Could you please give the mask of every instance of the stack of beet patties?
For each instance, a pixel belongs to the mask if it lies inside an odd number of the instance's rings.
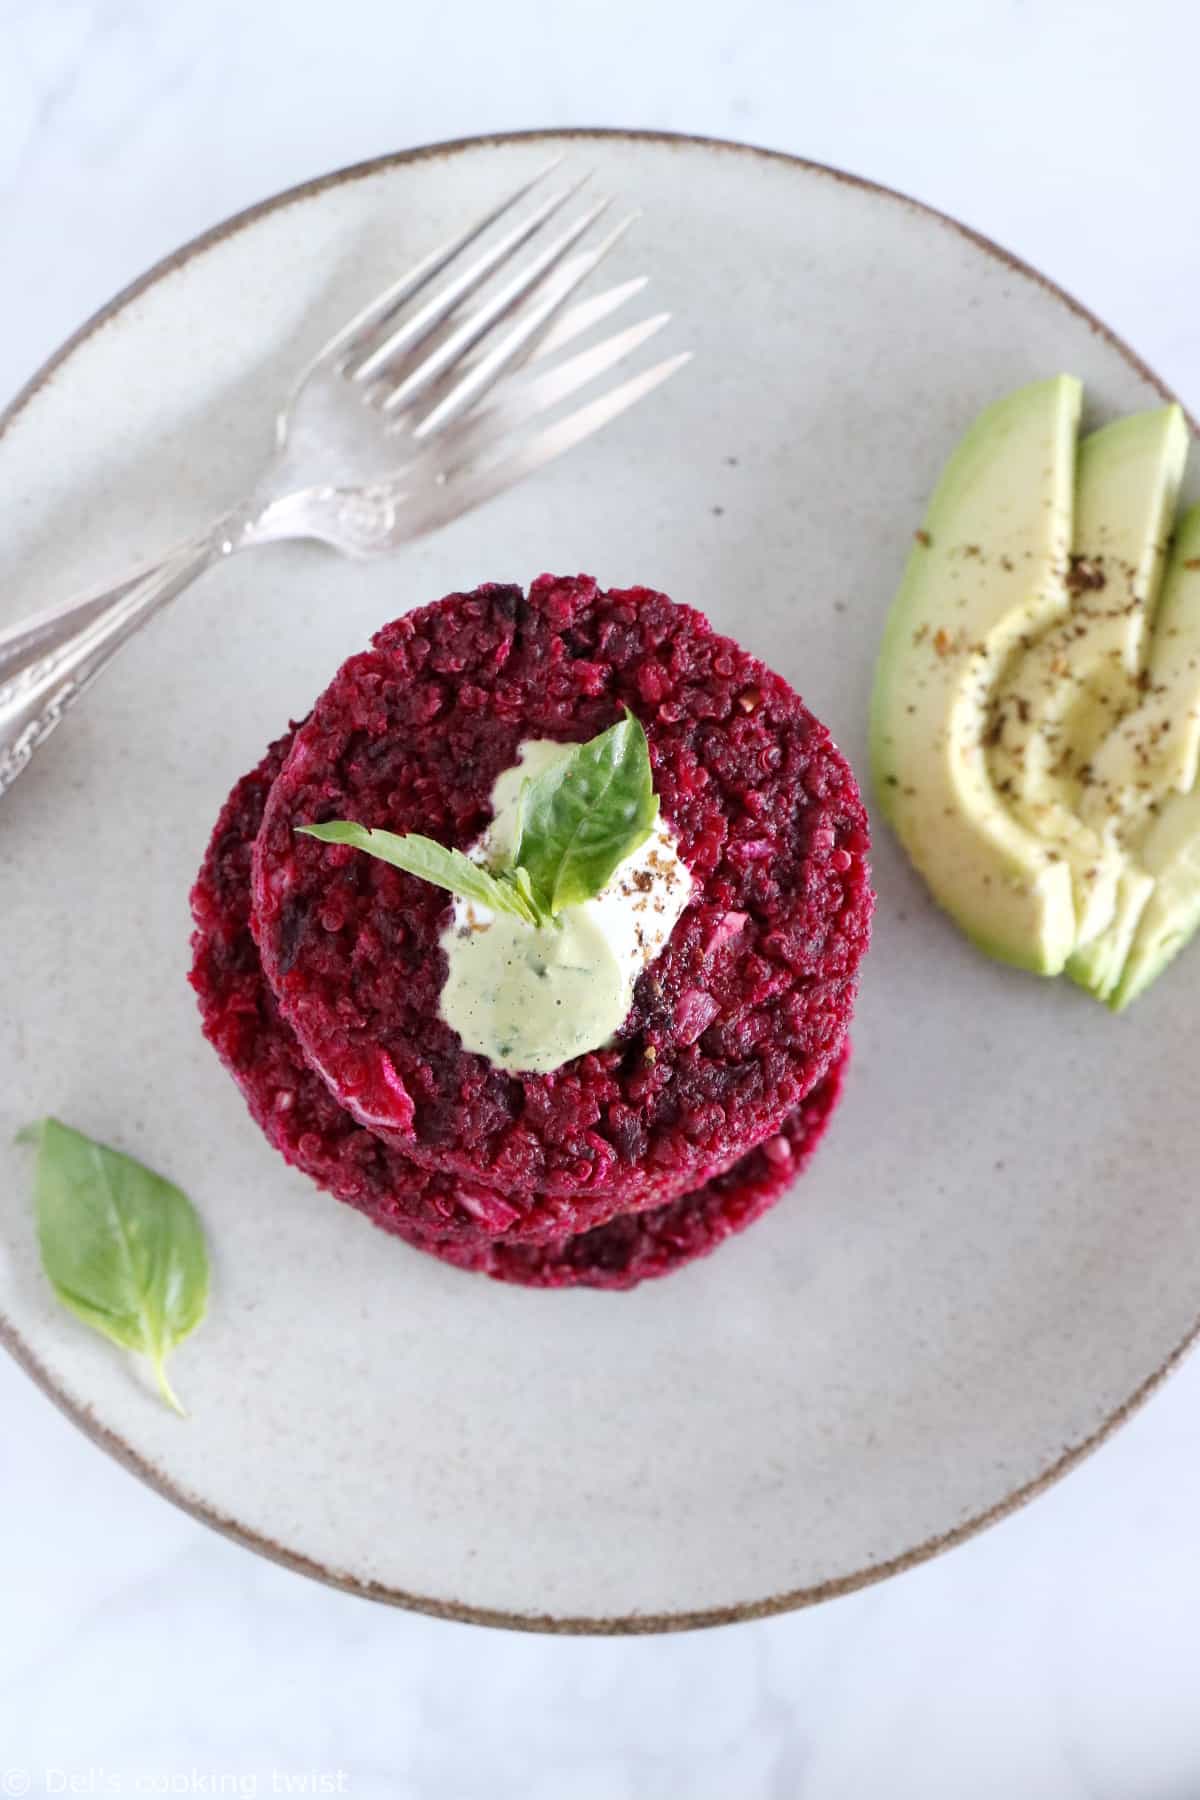
[[[276,742],[225,803],[193,893],[194,972],[206,1034],[230,1069],[265,1135],[291,1164],[398,1236],[448,1262],[528,1285],[630,1286],[704,1253],[766,1211],[805,1164],[837,1103],[847,1051],[847,1030],[871,913],[865,812],[852,773],[825,730],[786,683],[693,612],[648,589],[602,592],[593,580],[540,578],[528,594],[500,584],[449,597],[383,628],[368,651],[346,662],[304,723]],[[362,852],[296,834],[297,825],[343,818],[468,849],[489,824],[492,786],[529,738],[582,743],[613,723],[627,706],[645,726],[660,806],[693,878],[692,896],[664,951],[639,976],[631,1012],[611,1043],[544,1075],[511,1073],[468,1051],[439,1013],[449,895]]]

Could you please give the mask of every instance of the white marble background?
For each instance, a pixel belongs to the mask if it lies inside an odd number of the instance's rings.
[[[322,1792],[408,1800],[769,1800],[1195,1800],[1200,1794],[1200,1360],[1194,1359],[1119,1437],[1035,1506],[946,1558],[881,1587],[800,1616],[666,1640],[540,1641],[398,1615],[300,1581],[213,1536],[147,1492],[73,1432],[12,1364],[0,1360],[0,1792]],[[993,234],[1083,296],[1200,410],[1200,232],[1196,227],[1200,16],[1190,0],[604,0],[337,0],[0,0],[0,396],[8,395],[82,318],[149,263],[232,210],[326,168],[420,141],[540,123],[651,126],[747,138],[839,164],[908,190]]]

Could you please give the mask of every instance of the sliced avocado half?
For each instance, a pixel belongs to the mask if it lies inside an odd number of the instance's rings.
[[[1060,972],[1075,940],[1075,915],[1069,865],[1010,812],[995,790],[984,749],[992,696],[998,675],[1023,640],[1033,640],[1067,613],[1076,433],[1082,394],[1077,379],[1063,375],[1022,388],[988,408],[968,431],[943,472],[888,619],[876,672],[871,711],[871,757],[874,783],[882,809],[935,898],[981,948],[1000,959],[1048,976]]]

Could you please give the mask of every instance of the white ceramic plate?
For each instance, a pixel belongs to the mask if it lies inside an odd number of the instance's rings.
[[[1076,993],[989,965],[935,912],[882,827],[873,858],[880,898],[847,1096],[813,1168],[774,1214],[710,1259],[628,1295],[522,1292],[448,1270],[388,1239],[283,1167],[202,1039],[188,987],[188,889],[217,810],[232,783],[381,621],[455,587],[585,569],[612,586],[645,581],[695,605],[790,677],[864,772],[867,687],[884,613],[937,468],[974,410],[1009,387],[1064,367],[1084,377],[1094,417],[1157,402],[1163,390],[1122,346],[1058,291],[965,230],[895,195],[781,157],[693,141],[593,134],[562,147],[645,211],[621,267],[646,270],[696,363],[645,407],[523,489],[387,563],[357,567],[305,548],[259,551],[217,571],[129,650],[0,805],[0,927],[5,945],[0,1046],[0,1326],[7,1344],[81,1425],[174,1500],[259,1549],[356,1591],[460,1616],[561,1629],[648,1629],[741,1617],[830,1595],[933,1553],[1037,1490],[1104,1434],[1178,1357],[1200,1313],[1195,1040],[1200,951],[1120,1021]],[[0,608],[11,618],[151,555],[235,499],[259,463],[286,380],[355,302],[547,157],[545,137],[456,145],[333,175],[244,215],[160,267],[82,332],[12,407],[0,437]],[[181,1182],[205,1215],[216,1265],[212,1314],[174,1366],[192,1418],[182,1425],[140,1383],[129,1362],[53,1305],[36,1263],[27,1154],[9,1147],[16,1126],[49,1110],[128,1149]]]

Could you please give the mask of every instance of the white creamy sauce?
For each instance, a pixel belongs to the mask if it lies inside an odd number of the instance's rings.
[[[562,910],[556,924],[539,929],[508,913],[498,914],[475,902],[456,897],[452,918],[440,941],[450,966],[438,1010],[469,1050],[508,1070],[547,1074],[573,1058],[607,1043],[629,1013],[637,976],[662,951],[690,896],[693,882],[661,815],[647,841],[619,866],[604,889],[591,900]],[[576,746],[531,739],[520,746],[519,763],[499,776],[492,791],[493,822],[469,855],[495,868],[512,850],[520,785],[568,757]]]

